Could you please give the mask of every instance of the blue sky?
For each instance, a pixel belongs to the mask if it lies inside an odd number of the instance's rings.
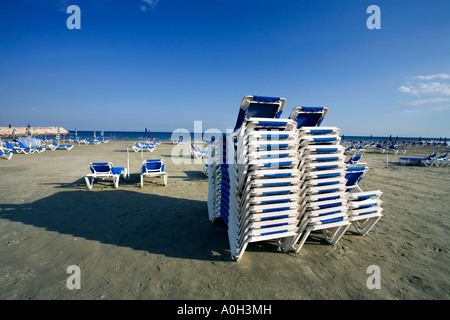
[[[233,128],[241,100],[247,95],[280,96],[288,100],[282,117],[287,117],[295,106],[326,106],[330,109],[322,125],[337,126],[347,135],[450,137],[450,0],[398,0],[383,1],[347,0],[308,1],[292,0],[158,0],[99,0],[95,1],[59,0],[0,1],[0,126],[61,126],[69,130],[103,130],[140,131],[147,127],[152,131],[171,131],[178,128],[192,130],[195,120],[201,120],[203,130]],[[81,29],[68,30],[66,24],[69,15],[66,10],[69,5],[78,5],[81,10]],[[381,29],[368,30],[366,23],[371,14],[366,13],[368,6],[375,4],[381,9]]]

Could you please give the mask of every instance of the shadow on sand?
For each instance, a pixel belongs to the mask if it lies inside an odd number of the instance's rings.
[[[57,232],[100,242],[164,255],[170,257],[214,261],[230,259],[226,228],[220,223],[211,224],[208,218],[206,202],[116,189],[111,189],[109,185],[106,190],[102,189],[93,191],[81,190],[62,191],[32,203],[20,204],[0,204],[0,218],[19,222]],[[81,180],[70,185],[81,185]]]

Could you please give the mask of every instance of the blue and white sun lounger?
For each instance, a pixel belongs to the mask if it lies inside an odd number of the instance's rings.
[[[148,151],[153,152],[155,150],[155,146],[153,145],[144,145],[139,143],[135,143],[134,147],[133,145],[132,147],[135,152],[144,151]]]
[[[422,165],[422,164],[428,167],[433,165],[434,164],[436,160],[437,152],[434,152],[427,157],[422,158],[418,158],[410,157],[411,158],[405,157],[399,157],[398,159],[400,163],[401,164],[406,165],[404,164],[413,165]]]
[[[40,153],[46,150],[46,147],[42,146],[36,147],[38,146],[34,146],[28,147],[25,145],[20,141],[18,141],[18,146],[26,150],[30,153],[32,153],[36,152]]]
[[[6,148],[10,151],[13,151],[17,153],[21,153],[28,154],[30,153],[29,148],[15,147],[17,146],[12,145],[9,141],[5,141],[4,143]]]
[[[353,166],[357,165],[366,164],[361,162],[360,161],[362,157],[362,154],[360,153],[358,153],[353,156],[347,161],[345,163],[349,166]]]
[[[444,153],[438,157],[437,156],[435,163],[434,161],[434,165],[440,167],[449,166],[450,162],[450,161],[447,157],[449,152],[446,152]]]
[[[5,159],[10,160],[13,154],[11,151],[8,151],[4,150],[0,145],[0,156]],[[0,143],[1,145],[1,141]]]
[[[140,178],[141,188],[143,188],[144,178],[147,177],[156,177],[160,176],[163,177],[164,184],[166,187],[167,183],[167,172],[164,171],[165,162],[164,159],[151,159],[149,160],[145,160],[142,165],[140,174]]]
[[[87,187],[91,190],[93,186],[94,179],[101,179],[103,180],[108,178],[112,178],[113,182],[115,188],[118,188],[119,184],[120,175],[126,178],[127,174],[127,169],[124,167],[113,167],[112,163],[108,162],[101,162],[97,163],[90,163],[89,166],[91,173],[85,176],[85,180]]]
[[[286,99],[278,97],[274,97],[254,96],[250,95],[243,98],[241,104],[234,131],[240,129],[245,119],[254,118],[264,118],[268,119],[279,118],[286,103]]]
[[[308,127],[313,127],[320,126],[324,118],[328,111],[328,108],[324,107],[298,107],[294,108],[289,117],[297,122],[297,128],[299,129],[305,126]]]
[[[85,141],[88,144],[92,143],[93,144],[99,144],[102,142],[98,140],[97,139],[95,140],[89,139],[91,138],[86,138]]]
[[[406,149],[398,149],[393,145],[389,145],[387,149],[385,149],[385,151],[390,152],[397,154],[400,152],[404,154],[406,153]]]
[[[346,183],[346,187],[347,191],[351,191],[354,189],[358,190],[358,191],[362,192],[361,188],[359,187],[359,183],[366,173],[368,172],[369,168],[366,166],[357,166],[353,167],[347,167],[345,177],[347,181]]]
[[[64,145],[58,144],[54,141],[51,142],[53,143],[49,145],[49,148],[53,151],[55,151],[57,149],[63,149],[70,150],[75,146],[73,145]]]
[[[200,149],[199,147],[191,143],[191,157],[196,157],[194,158],[200,159],[204,158],[208,156],[208,152]]]
[[[362,235],[367,234],[378,221],[382,216],[382,208],[380,207],[382,202],[380,199],[382,192],[378,190],[373,191],[365,192],[350,193],[348,205],[349,209],[348,213],[350,221],[354,227],[356,232]]]

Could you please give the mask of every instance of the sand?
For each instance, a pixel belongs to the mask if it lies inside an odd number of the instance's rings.
[[[386,167],[386,156],[378,152],[366,152],[362,159],[371,168],[360,185],[364,190],[383,190],[383,217],[365,237],[349,232],[334,247],[321,239],[320,234],[311,236],[298,254],[281,253],[272,242],[250,244],[239,263],[231,259],[225,224],[209,222],[206,204],[208,181],[202,172],[202,165],[186,157],[189,164],[175,164],[171,156],[173,144],[163,143],[152,153],[130,153],[130,180],[121,180],[118,189],[114,189],[111,181],[96,182],[90,192],[83,181],[90,162],[109,161],[116,166],[127,166],[126,146],[133,142],[112,141],[99,145],[80,145],[69,151],[59,150],[29,155],[15,154],[11,160],[0,159],[0,299],[153,299],[157,300],[190,299],[286,299],[450,299],[449,217],[450,168],[400,166],[395,155],[389,154],[390,166]],[[166,170],[169,174],[168,186],[162,186],[162,179],[147,180],[141,190],[138,171],[143,159],[163,157],[166,161]],[[67,268],[73,265],[80,267],[81,289],[69,289]],[[380,289],[368,289],[368,268],[374,264],[380,271]],[[408,156],[428,155],[434,148],[408,149]]]

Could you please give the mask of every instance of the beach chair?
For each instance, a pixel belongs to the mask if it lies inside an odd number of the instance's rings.
[[[84,144],[86,145],[90,143],[85,139],[83,139],[72,137],[71,138],[70,136],[69,141],[75,143],[76,141],[79,145],[83,143]]]
[[[163,177],[164,184],[166,187],[167,183],[167,172],[164,171],[165,162],[164,159],[151,159],[149,160],[145,160],[142,165],[141,169],[140,178],[141,188],[143,188],[144,178],[145,177],[155,177],[159,176]]]
[[[351,157],[350,158],[349,160],[345,162],[348,165],[346,166],[351,166],[364,164],[366,164],[359,161],[361,160],[362,156],[363,155],[358,153]]]
[[[449,166],[450,160],[448,159],[447,158],[449,152],[446,152],[444,153],[438,157],[437,157],[435,162],[434,163],[435,166],[440,167]]]
[[[200,159],[204,158],[208,156],[208,152],[200,149],[200,148],[191,143],[191,157],[196,157],[194,158]]]
[[[432,166],[436,161],[436,158],[438,153],[437,152],[433,152],[427,157],[422,158],[408,157],[399,157],[398,159],[400,164],[405,165],[424,165],[428,167]]]
[[[363,235],[367,234],[378,221],[382,216],[382,208],[380,207],[382,202],[380,199],[382,192],[378,190],[373,191],[352,193],[349,194],[348,208],[349,206],[348,215],[348,221],[352,224],[354,228],[357,233]]]
[[[396,146],[392,145],[389,145],[387,149],[384,151],[389,152],[391,152],[397,154],[400,152],[404,154],[406,153],[406,149],[397,149]]]
[[[28,147],[21,142],[22,141],[18,141],[18,146],[28,151],[30,152],[28,153],[32,153],[36,152],[40,153],[46,150],[47,148],[43,146],[32,146]]]
[[[272,97],[256,96],[248,95],[242,99],[242,100],[235,126],[234,131],[236,131],[240,129],[245,119],[254,118],[279,118],[284,107],[286,103],[286,99],[278,97]]]
[[[6,150],[2,148],[0,144],[0,155],[1,157],[6,159],[9,160],[12,158],[13,154],[13,152],[9,151]]]
[[[108,162],[99,162],[97,163],[90,163],[89,166],[91,173],[85,176],[85,181],[88,188],[90,190],[92,189],[95,179],[101,179],[103,180],[109,178],[113,180],[114,187],[118,189],[120,176],[121,175],[126,178],[127,174],[127,169],[124,167],[113,167],[112,163]]]
[[[13,151],[17,153],[31,154],[29,153],[31,152],[27,150],[30,148],[15,147],[17,146],[12,145],[9,141],[5,141],[4,143],[6,148],[9,150],[7,151]]]
[[[354,189],[358,190],[358,191],[362,192],[361,188],[359,187],[359,183],[364,176],[368,171],[370,167],[364,166],[358,166],[354,167],[347,167],[345,176],[346,182],[346,189],[347,191],[351,191]]]
[[[56,149],[61,149],[70,150],[75,146],[73,145],[63,145],[59,144],[54,141],[53,140],[51,144],[49,144],[49,148],[53,151],[58,150]]]
[[[387,150],[386,147],[382,146],[381,144],[377,144],[374,149],[374,150],[378,150],[382,152],[381,153],[387,152],[385,151]]]
[[[132,146],[132,147],[135,152],[144,151],[148,151],[153,152],[155,150],[155,146],[153,145],[144,145],[136,142],[134,146]]]
[[[305,126],[310,127],[320,126],[324,118],[328,111],[328,108],[324,107],[306,107],[298,107],[294,108],[289,117],[297,122],[297,128],[301,128]]]
[[[101,143],[101,141],[97,140],[98,139],[93,140],[89,138],[86,138],[85,141],[87,144],[93,143],[91,144],[96,144],[96,145]]]

